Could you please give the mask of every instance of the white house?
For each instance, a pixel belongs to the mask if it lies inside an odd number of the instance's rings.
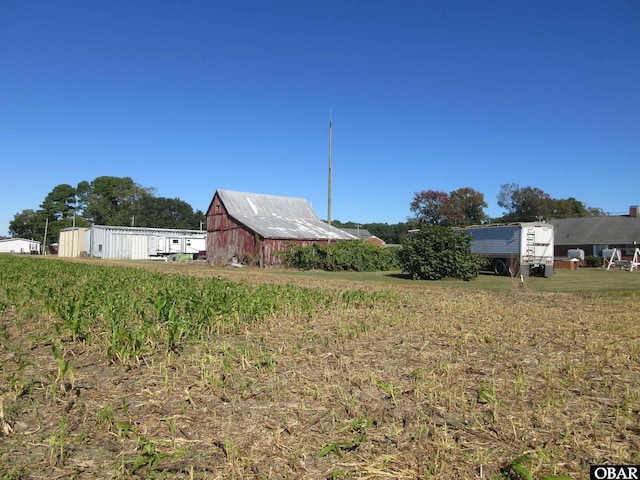
[[[8,238],[0,240],[0,253],[32,254],[40,254],[41,250],[40,249],[41,243],[36,241],[20,238]]]

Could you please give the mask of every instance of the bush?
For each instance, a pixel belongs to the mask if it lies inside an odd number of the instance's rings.
[[[425,226],[417,233],[404,238],[399,256],[401,267],[415,279],[436,280],[451,278],[470,280],[478,276],[479,269],[479,261],[474,258],[471,253],[472,236],[464,232],[454,231],[451,227],[443,226]]]
[[[284,264],[289,267],[308,270],[313,269],[319,269],[329,271],[387,271],[399,268],[398,248],[384,248],[359,241],[340,241],[327,245],[314,244],[310,246],[302,247],[291,243],[289,250],[280,254]]]
[[[603,261],[601,257],[593,255],[588,255],[585,260],[587,268],[588,267],[601,267],[603,263]]]

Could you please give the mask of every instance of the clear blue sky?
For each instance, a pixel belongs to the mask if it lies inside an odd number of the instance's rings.
[[[328,125],[330,109],[333,117],[333,165],[332,220],[397,223],[411,215],[409,205],[415,192],[471,187],[483,193],[492,217],[502,213],[495,200],[502,183],[539,187],[554,198],[574,197],[590,206],[620,215],[640,201],[640,0],[434,1],[372,0],[148,1],[66,1],[0,0],[0,235],[7,234],[9,221],[23,209],[36,209],[56,184],[90,181],[101,175],[128,176],[141,186],[157,188],[156,195],[185,200],[196,209],[206,210],[217,188],[307,198],[320,218],[327,216]]]

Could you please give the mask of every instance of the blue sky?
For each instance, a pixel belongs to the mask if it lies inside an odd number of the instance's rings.
[[[0,235],[7,234],[9,221],[23,209],[35,209],[57,184],[90,181],[101,175],[126,176],[160,196],[184,199],[196,209],[206,210],[217,188],[307,198],[320,218],[327,216],[328,127],[330,110],[333,122],[332,220],[397,223],[411,215],[409,205],[415,192],[471,187],[483,193],[492,217],[502,213],[495,200],[502,184],[513,183],[540,188],[556,199],[572,197],[616,215],[640,202],[640,2],[636,0],[496,1],[321,0],[199,1],[0,1]]]

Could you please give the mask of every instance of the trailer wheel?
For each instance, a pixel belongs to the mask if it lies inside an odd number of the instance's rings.
[[[495,260],[493,265],[495,274],[501,276],[505,276],[509,275],[509,270],[504,260],[503,260],[497,259],[499,260]]]

